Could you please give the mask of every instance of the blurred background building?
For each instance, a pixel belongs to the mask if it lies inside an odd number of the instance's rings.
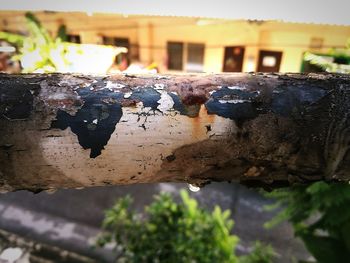
[[[206,19],[202,18],[149,16],[85,13],[67,13],[47,11],[34,13],[49,32],[55,35],[61,25],[66,25],[69,41],[75,43],[109,45],[128,48],[128,52],[117,55],[114,66],[109,71],[125,70],[131,65],[133,66],[128,69],[132,71],[141,66],[145,68],[155,69],[161,73],[172,72],[249,72],[253,71],[272,72],[294,72],[317,71],[317,68],[310,66],[304,59],[304,53],[308,51],[319,54],[327,54],[331,48],[343,48],[350,35],[350,26],[325,25],[277,22],[278,21]],[[15,33],[26,34],[24,12],[1,12],[0,19],[0,30]],[[328,56],[333,62],[334,58]]]

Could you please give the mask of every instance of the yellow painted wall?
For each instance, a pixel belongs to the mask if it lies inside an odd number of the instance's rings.
[[[153,33],[154,45],[158,46],[155,50],[155,61],[160,62],[166,60],[166,45],[168,41],[176,41],[188,43],[201,43],[205,44],[204,69],[207,72],[220,72],[223,66],[224,52],[224,46],[235,45],[243,45],[246,43],[255,43],[259,37],[256,29],[245,22],[240,21],[233,23],[222,22],[218,24],[207,25],[199,26],[194,24],[178,26],[174,22],[172,26],[167,27],[159,26],[160,27],[154,26]],[[246,51],[246,57],[252,52]],[[164,64],[161,69],[165,69]]]
[[[300,71],[303,53],[310,50],[309,46],[312,38],[323,38],[324,40],[323,44],[324,48],[318,49],[313,51],[324,53],[328,51],[332,47],[341,47],[345,45],[348,38],[350,38],[350,27],[334,26],[306,25],[296,24],[271,23],[261,30],[260,34],[259,49],[278,51],[282,51],[283,52],[280,72],[296,72]]]
[[[218,72],[222,70],[224,54],[224,46],[230,46],[241,45],[246,47],[243,67],[243,71],[251,71],[256,69],[259,54],[259,50],[264,50],[279,51],[283,52],[280,70],[282,72],[299,72],[301,67],[303,53],[310,50],[309,46],[311,39],[315,37],[324,39],[323,45],[326,47],[315,51],[320,52],[326,52],[333,46],[343,47],[350,36],[350,27],[340,26],[324,26],[314,25],[292,24],[273,22],[267,22],[260,25],[253,24],[243,21],[229,22],[216,25],[198,26],[194,25],[188,26],[174,26],[169,28],[157,27],[154,28],[154,37],[155,43],[164,48],[157,50],[155,58],[158,62],[163,61],[166,56],[166,42],[171,41],[194,42],[206,44],[204,63],[204,70],[207,72]]]

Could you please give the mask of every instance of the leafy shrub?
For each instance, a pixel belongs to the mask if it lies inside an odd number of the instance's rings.
[[[119,200],[114,207],[107,211],[103,226],[107,229],[112,230],[112,234],[106,234],[98,241],[102,245],[113,239],[123,247],[124,255],[131,262],[237,262],[237,258],[233,253],[238,240],[236,236],[230,235],[230,231],[233,226],[233,221],[229,219],[229,211],[222,212],[219,207],[215,207],[214,211],[210,214],[204,210],[197,208],[197,202],[189,197],[187,191],[181,191],[182,204],[175,203],[169,194],[162,194],[156,197],[155,201],[146,209],[147,219],[144,220],[138,215],[128,209],[132,199],[128,197]]]
[[[181,190],[180,195],[181,195],[182,203],[177,204],[169,194],[163,193],[155,197],[155,201],[145,209],[144,217],[130,210],[131,198],[128,196],[117,201],[111,209],[107,210],[103,224],[103,226],[108,232],[103,233],[98,240],[98,245],[103,246],[111,242],[115,242],[115,249],[121,253],[117,262],[196,262],[207,263],[215,262],[230,263],[240,262],[240,258],[235,255],[234,251],[239,240],[237,236],[230,234],[233,226],[233,221],[229,218],[230,214],[230,210],[222,211],[217,205],[211,213],[198,207],[196,200],[192,199],[185,190]],[[271,254],[272,248],[267,249],[259,243],[255,248],[259,248],[251,253],[251,256],[242,257],[242,262],[246,263],[271,262]]]
[[[266,224],[267,227],[271,227],[285,220],[287,220],[293,224],[295,235],[301,238],[309,252],[313,255],[316,260],[321,263],[346,262],[350,262],[350,211],[349,207],[350,201],[350,185],[345,183],[335,183],[317,182],[307,186],[299,185],[289,189],[278,189],[267,195],[276,199],[278,203],[269,208],[271,209],[278,208],[283,208],[275,218]]]
[[[273,259],[277,256],[273,249],[270,245],[265,245],[258,241],[256,241],[252,250],[250,254],[243,256],[240,257],[239,260],[240,263],[268,263],[273,262]]]

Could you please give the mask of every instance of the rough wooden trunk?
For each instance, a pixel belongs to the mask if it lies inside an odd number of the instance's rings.
[[[350,180],[350,155],[348,151],[350,139],[349,123],[350,103],[350,77],[345,75],[319,74],[251,74],[184,75],[158,75],[140,76],[124,75],[102,76],[86,76],[58,74],[0,75],[0,188],[5,191],[24,189],[35,191],[42,189],[173,181],[201,185],[211,181],[228,181],[237,180],[247,183],[272,186],[319,180]]]

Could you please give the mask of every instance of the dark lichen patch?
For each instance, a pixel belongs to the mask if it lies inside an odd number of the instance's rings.
[[[32,110],[33,106],[33,98],[30,92],[26,92],[17,102],[7,106],[4,111],[3,116],[11,120],[20,119],[25,119],[29,118],[31,110]]]
[[[253,101],[259,96],[258,92],[250,92],[248,91],[231,89],[227,87],[224,87],[212,94],[211,98],[205,104],[208,114],[214,114],[240,122],[242,120],[248,120],[254,118],[258,115],[258,110]]]
[[[58,128],[63,130],[70,127],[73,133],[74,133],[78,136],[78,140],[81,146],[85,149],[91,149],[90,156],[92,158],[99,156],[110,138],[115,129],[116,125],[120,120],[122,116],[122,106],[118,103],[106,103],[106,99],[112,98],[116,101],[123,99],[123,94],[116,93],[105,90],[99,90],[95,92],[90,91],[89,87],[85,88],[78,91],[78,92],[84,102],[83,107],[73,116],[61,110],[58,110],[56,120],[51,123],[51,128]]]
[[[159,92],[157,92],[154,88],[146,87],[144,88],[138,88],[132,91],[132,93],[129,99],[132,100],[136,101],[140,101],[142,102],[144,107],[149,107],[154,111],[158,110],[157,108],[159,104],[158,101],[159,101],[161,97]]]
[[[250,101],[257,97],[260,94],[256,91],[251,91],[239,88],[222,87],[222,88],[213,93],[211,97],[214,99],[221,100],[246,100]]]
[[[174,110],[178,111],[181,115],[187,115],[187,111],[185,106],[180,99],[181,98],[177,95],[173,93],[169,93],[167,94],[171,97],[174,102],[174,107],[173,105]]]
[[[27,88],[15,82],[10,85],[4,84],[6,83],[1,83],[0,88],[0,118],[5,118],[11,120],[21,120],[28,119],[33,108],[33,102],[34,98],[33,95],[35,95],[36,91],[39,86],[37,85],[30,87],[29,84]]]
[[[278,114],[282,116],[288,116],[294,111],[298,110],[298,109],[312,104],[318,101],[327,94],[327,91],[317,86],[307,85],[309,86],[297,85],[292,85],[290,86],[280,86],[273,90],[271,108],[273,112]]]

